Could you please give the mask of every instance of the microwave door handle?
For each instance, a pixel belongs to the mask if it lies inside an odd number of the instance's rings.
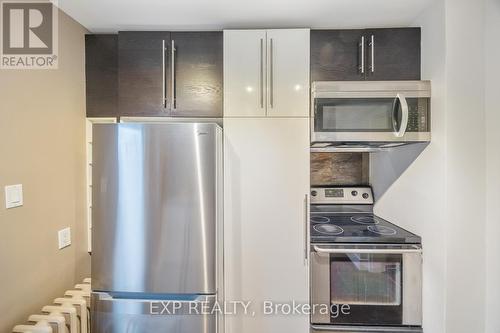
[[[422,249],[417,247],[411,248],[402,248],[396,249],[398,248],[390,249],[367,249],[345,248],[327,248],[321,247],[314,245],[314,251],[318,253],[331,254],[394,254],[417,253],[422,253]]]
[[[409,111],[408,104],[406,98],[403,94],[399,93],[396,97],[399,101],[401,106],[402,118],[399,130],[394,133],[396,137],[400,138],[404,136],[406,132],[408,124],[409,118]],[[395,103],[395,108],[397,105],[397,103]]]

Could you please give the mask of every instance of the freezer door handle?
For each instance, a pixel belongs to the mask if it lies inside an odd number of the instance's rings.
[[[140,298],[140,295],[130,294],[132,293],[121,294],[118,296],[107,293],[92,293],[92,303],[94,306],[94,310],[101,312],[122,312],[121,309],[126,309],[126,313],[138,315],[150,315],[161,314],[165,315],[172,314],[180,315],[185,314],[197,314],[195,313],[189,313],[191,305],[191,310],[195,308],[193,304],[197,303],[212,306],[216,303],[216,295],[163,295],[158,298]],[[169,305],[172,309],[176,308],[175,313],[166,311]]]
[[[129,293],[117,296],[107,293],[93,293],[91,299],[92,332],[126,333],[165,332],[190,333],[196,332],[201,333],[217,333],[217,323],[218,313],[213,311],[216,299],[216,295],[162,295],[155,297]],[[125,296],[137,298],[121,298]]]

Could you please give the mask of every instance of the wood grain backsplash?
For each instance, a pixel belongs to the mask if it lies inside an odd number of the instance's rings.
[[[311,186],[333,186],[344,185],[348,186],[353,185],[367,185],[369,182],[369,153],[311,153]]]

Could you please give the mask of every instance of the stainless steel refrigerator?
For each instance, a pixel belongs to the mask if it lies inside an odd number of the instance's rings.
[[[93,333],[216,333],[221,325],[221,317],[217,312],[203,311],[199,314],[189,310],[187,303],[204,302],[210,305],[222,299],[222,134],[219,125],[206,123],[122,123],[118,124],[95,124],[93,128],[92,203],[92,295],[91,304]],[[181,304],[177,312],[163,311],[164,304]]]

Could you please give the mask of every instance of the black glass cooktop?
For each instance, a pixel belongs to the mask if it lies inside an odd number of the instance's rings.
[[[420,237],[408,231],[370,213],[340,213],[316,212],[312,211],[310,220],[311,222],[311,243],[371,243],[418,244],[422,243]]]

